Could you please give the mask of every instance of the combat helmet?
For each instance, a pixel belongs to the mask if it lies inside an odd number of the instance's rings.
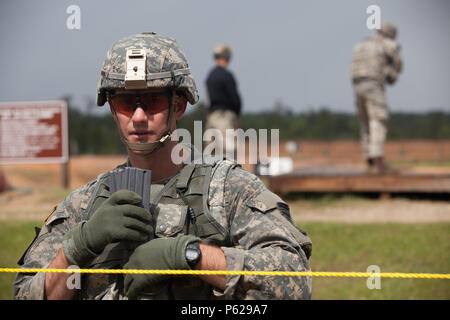
[[[397,29],[395,25],[389,22],[383,22],[381,25],[380,29],[378,29],[378,32],[384,36],[393,39],[395,39],[397,34]]]
[[[182,94],[192,105],[198,102],[199,97],[194,78],[191,74],[185,55],[175,40],[152,32],[138,34],[126,37],[116,42],[108,51],[101,70],[101,74],[97,89],[97,106],[103,106],[107,100],[108,92],[118,89],[166,88],[172,90],[172,100],[169,107],[168,130],[159,141],[146,143],[133,143],[125,139],[119,127],[119,131],[123,142],[132,150],[154,151],[170,140],[169,124],[173,115],[178,95]]]

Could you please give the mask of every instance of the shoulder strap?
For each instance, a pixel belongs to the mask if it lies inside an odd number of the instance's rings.
[[[176,188],[182,190],[187,188],[189,181],[196,167],[196,164],[189,164],[184,167],[181,170],[176,183]]]
[[[180,173],[181,172],[179,172],[168,181],[164,186],[156,197],[154,202],[153,205],[157,205],[160,201],[163,196],[176,182]]]
[[[90,219],[92,215],[92,208],[98,196],[101,192],[101,188],[105,189],[105,186],[108,186],[109,182],[109,178],[108,173],[104,173],[100,175],[99,175],[97,179],[97,184],[91,196],[91,198],[86,208],[86,220]]]
[[[190,204],[187,198],[184,193],[185,193],[187,189],[193,173],[199,166],[195,164],[189,164],[182,169],[178,178],[176,185],[176,191],[182,199],[184,203],[188,208],[188,216],[192,223],[194,230],[195,234],[197,237],[200,235],[196,219],[196,213],[194,209]],[[201,196],[204,198],[204,195]]]

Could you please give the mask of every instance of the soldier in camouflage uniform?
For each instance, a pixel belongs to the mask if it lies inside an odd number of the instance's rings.
[[[393,169],[387,166],[384,160],[384,144],[387,132],[387,122],[389,117],[388,108],[386,102],[384,84],[386,83],[391,85],[395,83],[399,74],[402,70],[402,61],[400,55],[400,46],[395,40],[397,32],[396,27],[392,24],[387,22],[382,24],[380,28],[375,35],[357,44],[354,49],[351,70],[357,108],[360,121],[360,130],[363,153],[365,157],[369,168],[369,172],[379,173],[396,172]]]
[[[97,104],[101,107],[107,100],[123,141],[127,145],[128,161],[119,167],[130,166],[153,171],[150,195],[150,212],[138,205],[143,199],[137,193],[122,189],[111,194],[108,173],[103,174],[72,193],[55,208],[20,261],[23,268],[67,268],[73,265],[84,268],[239,270],[273,270],[310,271],[308,260],[311,253],[311,242],[307,234],[296,227],[291,218],[288,205],[276,195],[269,191],[257,177],[243,170],[234,162],[227,160],[204,161],[176,164],[171,158],[171,152],[179,143],[171,139],[177,121],[184,113],[187,103],[194,104],[198,101],[197,90],[184,55],[175,40],[152,33],[145,33],[121,39],[108,51],[99,82]],[[191,276],[151,274],[145,275],[81,274],[79,288],[67,284],[74,275],[62,273],[17,273],[14,285],[15,299],[311,299],[311,277],[242,276],[236,275],[207,275]],[[149,235],[155,238],[148,242]]]

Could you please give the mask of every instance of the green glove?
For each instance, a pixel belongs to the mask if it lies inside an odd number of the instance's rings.
[[[139,246],[130,257],[128,262],[124,265],[123,269],[137,269],[166,270],[168,269],[175,270],[191,269],[187,262],[185,254],[187,245],[192,242],[199,241],[199,238],[191,235],[179,235],[174,238],[157,238]],[[171,277],[170,275],[154,274],[126,274],[124,278],[124,287],[126,296],[130,299],[135,299],[145,289],[151,289],[160,282]]]
[[[83,266],[101,253],[107,244],[127,240],[142,242],[148,240],[150,234],[153,234],[152,217],[150,213],[143,208],[138,206],[143,199],[136,193],[128,190],[119,190],[103,203],[94,213],[90,219],[79,224],[64,236],[62,246],[66,257],[70,263]]]

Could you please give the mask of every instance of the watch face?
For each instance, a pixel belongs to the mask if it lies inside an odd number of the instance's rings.
[[[192,243],[187,246],[186,249],[185,253],[186,259],[189,265],[192,267],[199,261],[201,256],[201,251],[198,242],[194,243]]]
[[[187,248],[186,253],[186,259],[189,261],[195,261],[199,258],[199,254],[197,250],[189,248]]]

